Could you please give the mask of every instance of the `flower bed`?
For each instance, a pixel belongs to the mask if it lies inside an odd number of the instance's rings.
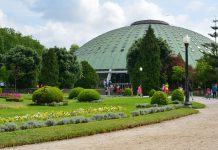
[[[85,116],[80,116],[69,118],[63,118],[59,120],[47,119],[49,120],[43,121],[39,121],[33,120],[27,121],[23,123],[18,127],[14,122],[5,124],[0,127],[0,132],[9,132],[17,130],[22,130],[34,128],[38,128],[51,126],[62,125],[70,124],[87,123],[93,121],[98,121],[114,119],[124,118],[127,116],[122,112],[114,113],[110,112],[110,113],[101,114],[93,115],[93,116],[89,118],[83,117]]]
[[[6,100],[6,101],[13,102],[22,102],[23,101],[22,96],[20,93],[0,93],[0,97],[3,98],[7,99]]]
[[[105,112],[114,112],[122,110],[122,107],[118,106],[109,106],[111,107],[106,107],[92,108],[92,107],[84,109],[82,108],[76,110],[71,112],[60,111],[58,112],[40,112],[33,114],[28,114],[21,116],[17,116],[13,117],[1,118],[0,116],[0,123],[13,122],[21,121],[32,120],[45,120],[51,118],[72,117],[70,116],[73,116],[84,115],[100,113]]]

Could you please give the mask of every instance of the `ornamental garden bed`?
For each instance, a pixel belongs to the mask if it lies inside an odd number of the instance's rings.
[[[79,102],[75,99],[68,100],[68,96],[64,100],[68,101],[68,105],[55,107],[47,106],[31,105],[33,103],[29,95],[23,95],[23,102],[18,103],[23,107],[13,107],[19,104],[15,102],[9,102],[4,99],[0,99],[0,105],[5,106],[0,109],[1,114],[0,119],[0,124],[2,131],[0,134],[0,147],[3,147],[35,143],[56,140],[81,136],[90,135],[98,133],[107,132],[153,123],[155,123],[184,116],[199,112],[194,109],[180,108],[180,106],[171,104],[164,106],[150,105],[150,98],[126,97],[116,97],[104,98],[102,102],[97,103],[83,102]],[[198,108],[199,104],[197,104],[195,108]],[[177,106],[177,109],[171,108]]]

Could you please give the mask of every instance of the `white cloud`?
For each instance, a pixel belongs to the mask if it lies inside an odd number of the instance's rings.
[[[206,19],[202,19],[198,21],[193,21],[193,18],[189,15],[185,13],[176,14],[171,14],[167,12],[157,4],[147,0],[139,0],[129,1],[129,3],[119,3],[115,1],[107,0],[102,1],[98,0],[78,0],[79,1],[71,0],[56,1],[50,0],[22,0],[23,4],[27,6],[28,11],[33,12],[34,15],[39,16],[40,21],[34,20],[35,24],[30,24],[24,23],[22,24],[10,21],[8,21],[8,17],[0,10],[0,25],[6,25],[12,27],[26,35],[31,35],[38,40],[47,47],[60,46],[69,48],[72,43],[78,43],[80,46],[89,40],[105,32],[124,26],[129,25],[133,22],[138,20],[151,19],[156,19],[165,21],[173,25],[182,27],[190,29],[201,33],[205,35],[210,31],[209,27],[211,24],[210,20]],[[199,4],[195,4],[199,8],[202,6]]]

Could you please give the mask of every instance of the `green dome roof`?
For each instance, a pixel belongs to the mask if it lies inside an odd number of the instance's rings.
[[[91,40],[82,46],[76,53],[79,61],[86,60],[91,64],[94,69],[99,70],[111,69],[116,70],[116,69],[121,70],[126,69],[126,57],[129,49],[134,42],[136,40],[140,38],[145,34],[147,29],[150,23],[154,31],[156,36],[166,40],[170,47],[172,51],[176,54],[180,53],[185,61],[185,55],[184,51],[185,49],[183,41],[183,37],[187,34],[190,36],[191,40],[189,46],[189,63],[195,68],[197,58],[198,60],[202,55],[202,51],[206,50],[206,52],[210,52],[210,51],[202,47],[202,44],[212,42],[210,39],[200,34],[190,30],[186,29],[180,27],[172,26],[165,22],[156,20],[144,20],[138,21],[133,23],[129,26],[116,29],[103,34]]]

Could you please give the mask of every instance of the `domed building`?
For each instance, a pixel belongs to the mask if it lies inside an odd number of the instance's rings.
[[[195,67],[196,65],[196,60],[202,57],[202,52],[205,51],[210,53],[210,50],[203,48],[201,44],[213,42],[210,39],[196,32],[183,28],[169,25],[167,22],[156,20],[143,20],[141,21],[137,21],[128,26],[116,29],[103,34],[91,40],[82,46],[76,53],[77,57],[79,61],[86,60],[97,72],[100,76],[101,79],[105,79],[109,80],[111,79],[113,83],[126,83],[130,80],[127,74],[126,63],[126,57],[129,49],[135,41],[143,37],[149,25],[153,28],[156,36],[166,40],[174,54],[180,54],[185,61],[185,47],[183,41],[183,37],[188,34],[191,39],[189,46],[189,64]]]

